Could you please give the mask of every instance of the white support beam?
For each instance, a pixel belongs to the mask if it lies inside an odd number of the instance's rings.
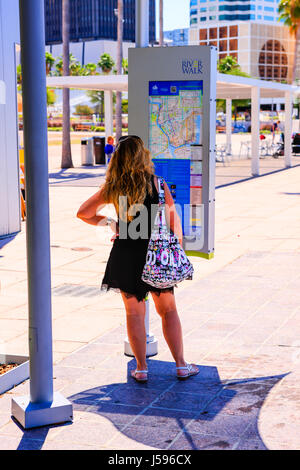
[[[226,151],[229,156],[231,154],[232,144],[232,140],[231,142],[232,136],[232,100],[230,99],[226,99]]]
[[[292,165],[292,148],[291,144],[292,132],[292,94],[290,91],[286,91],[285,94],[285,117],[284,140],[284,155],[285,167],[291,167]]]
[[[260,109],[260,87],[252,87],[251,92],[251,172],[253,176],[258,176],[260,171],[259,166],[259,137],[260,123],[259,119]]]
[[[113,95],[112,91],[106,90],[104,93],[104,97],[105,117],[105,135],[106,143],[108,137],[113,135]]]

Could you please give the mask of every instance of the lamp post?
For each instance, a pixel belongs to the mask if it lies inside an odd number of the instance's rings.
[[[24,131],[27,218],[26,227],[29,321],[30,390],[30,396],[12,398],[12,414],[21,424],[25,428],[29,428],[69,421],[73,419],[72,404],[59,393],[53,393],[52,325],[51,300],[50,234],[49,225],[48,151],[47,130],[46,81],[45,55],[44,2],[40,0],[19,0],[20,14],[21,46],[22,79]]]

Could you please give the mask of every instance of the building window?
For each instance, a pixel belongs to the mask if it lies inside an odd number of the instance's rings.
[[[236,25],[232,25],[234,26],[230,26],[229,29],[229,35],[231,38],[234,37],[238,37],[238,26]]]
[[[236,39],[230,39],[229,42],[229,47],[230,51],[237,51],[238,49],[238,40]]]
[[[202,17],[201,16],[200,21],[206,21],[207,18],[206,17]]]
[[[190,15],[197,15],[197,10],[194,9],[190,11]]]
[[[224,52],[227,51],[227,40],[220,40],[219,45],[219,50],[220,52]]]
[[[190,0],[190,7],[192,7],[197,6],[198,0]]]
[[[216,16],[209,16],[209,19],[212,20],[216,20]]]
[[[227,38],[228,36],[228,27],[226,26],[224,27],[220,27],[219,32],[219,37],[222,38]]]
[[[264,20],[267,21],[274,21],[274,17],[270,16],[266,16],[268,15],[264,16]]]
[[[200,12],[206,12],[207,10],[207,8],[205,7],[201,7],[200,10]]]
[[[217,39],[217,28],[210,28],[209,31],[209,39]]]
[[[199,32],[199,39],[202,40],[207,40],[207,29],[200,29]]]

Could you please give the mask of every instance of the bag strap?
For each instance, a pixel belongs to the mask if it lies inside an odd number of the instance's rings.
[[[165,202],[164,182],[164,179],[160,177],[158,177],[158,187],[159,203],[159,207],[164,206]]]

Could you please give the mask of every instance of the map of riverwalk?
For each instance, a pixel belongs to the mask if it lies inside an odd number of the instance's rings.
[[[191,144],[202,145],[202,107],[203,85],[203,81],[175,81],[173,82],[149,82],[149,148],[154,159],[191,159]]]

